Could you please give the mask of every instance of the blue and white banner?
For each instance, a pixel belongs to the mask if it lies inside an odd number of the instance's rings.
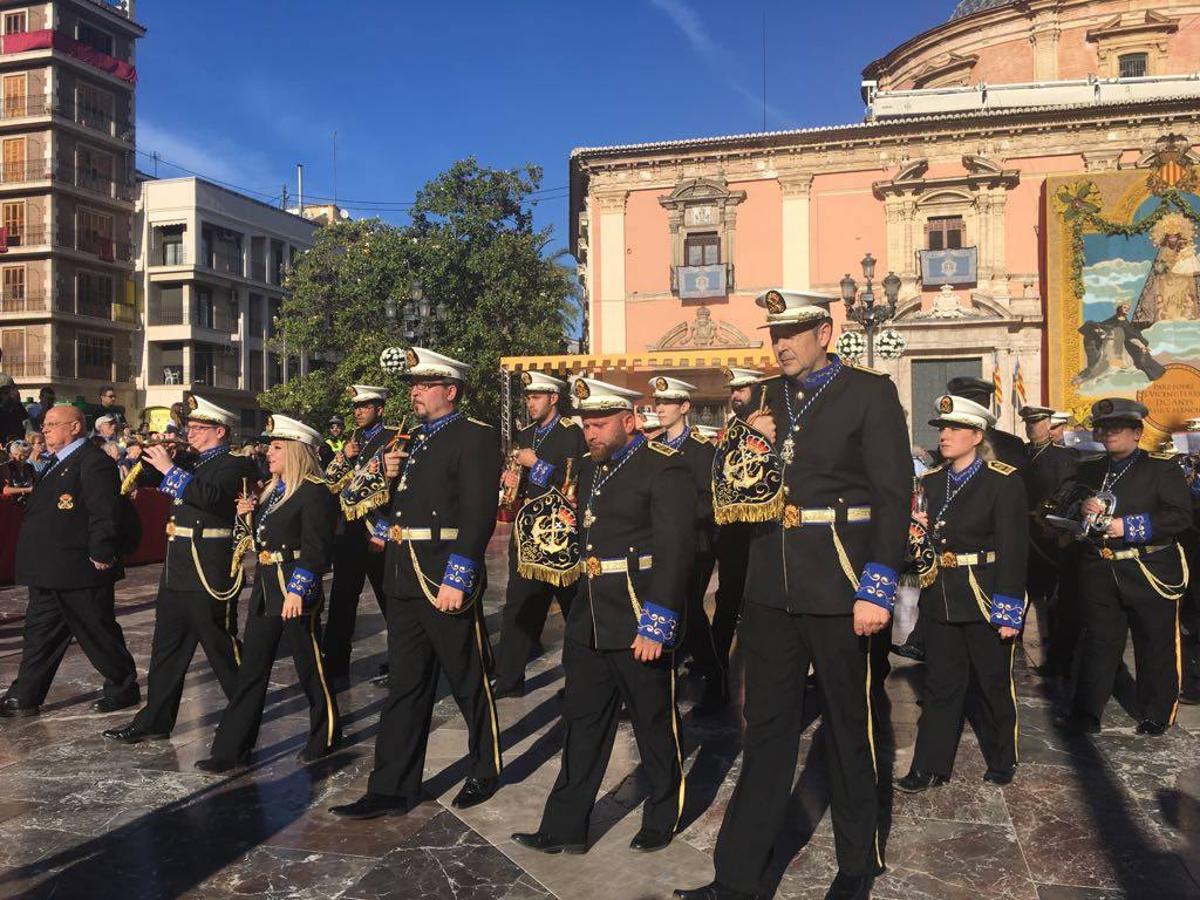
[[[919,251],[922,280],[924,287],[937,287],[943,285],[957,285],[972,284],[977,281],[977,247],[959,249]]]

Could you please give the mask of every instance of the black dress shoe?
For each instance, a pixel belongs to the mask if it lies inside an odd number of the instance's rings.
[[[140,743],[149,740],[164,740],[170,737],[168,733],[152,733],[143,731],[133,723],[122,727],[107,729],[102,732],[103,737],[122,743],[131,745]]]
[[[825,900],[869,900],[875,875],[851,875],[839,871],[829,888],[825,896]]]
[[[91,710],[98,713],[105,714],[114,712],[136,706],[140,703],[140,694],[136,693],[122,698],[116,698],[104,697],[94,702],[91,706]]]
[[[913,794],[921,792],[929,788],[945,785],[950,780],[943,776],[912,769],[905,777],[895,782],[895,787],[902,792]]]
[[[1135,732],[1140,735],[1157,736],[1161,736],[1167,731],[1169,726],[1167,724],[1161,723],[1148,719],[1144,719],[1138,725]]]
[[[652,852],[665,848],[671,843],[673,836],[673,831],[667,831],[642,828],[630,842],[630,849],[641,852]]]
[[[983,776],[983,781],[1001,786],[1011,784],[1014,778],[1016,771],[1015,765],[1002,770],[988,769]]]
[[[1070,736],[1079,736],[1087,734],[1100,734],[1101,726],[1098,721],[1087,716],[1077,715],[1071,715],[1056,719],[1056,725],[1066,734]]]
[[[452,806],[457,809],[466,809],[480,804],[491,798],[495,793],[498,787],[499,779],[493,776],[492,778],[468,778],[452,802]]]
[[[548,854],[554,854],[563,853],[577,855],[586,853],[587,847],[586,843],[575,843],[562,841],[542,831],[530,833],[514,833],[510,836],[514,842],[531,849]]]
[[[524,696],[525,692],[524,681],[514,685],[508,686],[498,686],[493,688],[493,699],[497,700],[511,698],[519,698]]]
[[[673,893],[673,897],[679,900],[757,900],[757,895],[738,891],[723,885],[719,882],[715,881],[707,885],[692,889],[676,889]]]
[[[250,753],[246,752],[236,760],[212,758],[199,760],[195,764],[195,769],[211,774],[222,774],[250,765]]]
[[[6,696],[0,703],[0,717],[11,718],[28,717],[38,715],[40,712],[40,705],[28,705],[21,703],[18,697],[10,696]]]
[[[302,763],[310,763],[315,762],[331,754],[339,747],[344,737],[338,733],[328,747],[321,748],[306,746],[298,753],[296,759]]]
[[[363,820],[386,816],[406,815],[410,808],[408,802],[402,797],[368,793],[352,803],[331,807],[329,811],[334,815],[344,818],[358,820]]]
[[[891,653],[910,660],[921,662],[925,662],[925,650],[923,646],[908,643],[891,645]]]

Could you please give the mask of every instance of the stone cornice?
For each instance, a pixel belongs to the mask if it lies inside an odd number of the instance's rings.
[[[1101,42],[1120,38],[1156,36],[1160,39],[1179,30],[1179,24],[1177,19],[1167,17],[1146,9],[1142,14],[1119,15],[1098,28],[1087,30],[1086,39],[1090,42]]]

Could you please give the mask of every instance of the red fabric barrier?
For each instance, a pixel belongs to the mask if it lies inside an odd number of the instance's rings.
[[[133,502],[142,526],[141,542],[135,552],[126,558],[125,565],[130,566],[161,562],[165,558],[166,546],[165,524],[169,515],[171,499],[157,490],[146,489],[138,491]],[[0,499],[0,585],[11,585],[14,579],[16,543],[22,517],[22,508],[10,500]]]
[[[69,54],[97,68],[132,84],[137,83],[137,74],[134,66],[61,33],[50,29],[4,35],[0,47],[0,52],[7,54],[53,48]]]

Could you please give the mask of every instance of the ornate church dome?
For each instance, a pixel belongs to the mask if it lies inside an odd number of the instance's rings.
[[[951,21],[985,10],[1008,5],[1015,0],[960,0],[950,17]]]

